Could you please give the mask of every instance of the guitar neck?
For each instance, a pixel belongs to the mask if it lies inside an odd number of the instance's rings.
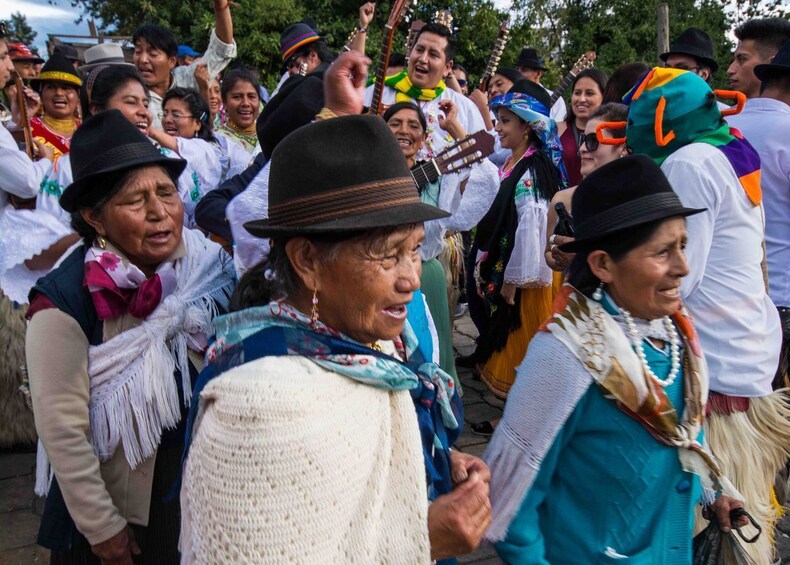
[[[378,115],[382,114],[382,98],[385,76],[392,45],[392,40],[394,35],[393,30],[393,26],[387,25],[385,29],[376,70],[374,88],[370,108],[371,113]]]
[[[442,173],[438,165],[434,159],[423,163],[419,163],[414,165],[411,170],[411,173],[418,187],[422,187],[437,180]]]
[[[575,78],[576,74],[573,69],[567,73],[557,88],[551,96],[550,100],[552,107],[564,93],[573,80]]]

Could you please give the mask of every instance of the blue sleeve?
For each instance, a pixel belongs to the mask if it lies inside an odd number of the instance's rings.
[[[557,435],[552,446],[544,458],[534,482],[524,498],[520,508],[511,522],[505,539],[495,545],[498,556],[508,565],[550,565],[546,555],[543,533],[540,528],[539,508],[549,492],[554,475],[563,451],[573,436],[584,411],[584,407],[590,392],[588,391],[582,398]]]
[[[208,192],[198,203],[195,209],[195,221],[201,228],[219,236],[229,242],[233,241],[231,229],[226,217],[226,209],[231,200],[245,189],[263,167],[267,160],[260,153],[250,166],[242,172],[228,179],[216,189]]]

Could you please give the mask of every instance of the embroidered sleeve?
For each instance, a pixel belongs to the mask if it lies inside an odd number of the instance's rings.
[[[237,56],[237,50],[236,43],[231,44],[227,44],[223,42],[217,37],[215,29],[212,29],[209,44],[204,54],[189,66],[176,67],[173,72],[174,74],[174,85],[189,88],[198,89],[197,83],[194,76],[197,65],[202,63],[207,65],[210,77],[215,77],[226,68],[229,63]]]
[[[516,285],[521,288],[531,288],[551,285],[552,280],[552,272],[545,261],[543,255],[547,218],[547,202],[535,199],[533,182],[528,172],[519,182],[516,188],[516,204],[518,216],[518,225],[515,236],[514,247],[504,273],[504,282]]]
[[[451,189],[443,183],[442,188],[443,192],[440,207],[445,210],[451,212],[452,216],[439,221],[444,228],[459,231],[467,231],[477,225],[490,208],[499,188],[499,183],[496,165],[486,160],[473,166],[462,195],[460,188],[460,184],[457,180],[458,175],[446,175],[445,179],[455,177],[456,181]]]

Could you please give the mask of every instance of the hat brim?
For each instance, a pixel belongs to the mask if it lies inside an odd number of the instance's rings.
[[[692,57],[711,69],[711,72],[715,73],[718,70],[719,66],[715,60],[699,54],[690,50],[679,50],[675,50],[669,51],[660,55],[659,58],[665,63],[670,55],[676,54],[677,55],[684,55]]]
[[[706,208],[698,209],[679,206],[678,207],[666,208],[659,210],[647,211],[643,214],[637,215],[630,215],[622,214],[626,219],[615,228],[588,238],[575,240],[558,246],[559,250],[566,253],[576,253],[580,251],[594,249],[596,244],[612,235],[619,234],[626,235],[622,233],[631,228],[661,220],[667,220],[673,218],[686,217],[706,211]]]
[[[80,65],[78,68],[78,72],[86,74],[97,67],[102,66],[114,66],[121,65],[134,67],[134,64],[125,61],[113,60],[108,60],[106,61],[100,61],[98,62]]]
[[[124,162],[81,177],[80,179],[73,182],[65,189],[60,198],[59,203],[64,210],[71,213],[77,210],[80,206],[79,202],[85,196],[107,188],[101,180],[107,180],[107,177],[115,177],[130,170],[144,166],[162,166],[176,186],[179,177],[187,165],[187,161],[180,159],[175,159],[162,156],[161,159],[149,159],[143,158]]]
[[[444,218],[450,216],[448,212],[427,204],[418,202],[389,207],[385,209],[345,216],[338,219],[326,221],[305,226],[280,226],[274,225],[267,219],[244,223],[244,228],[254,236],[263,238],[276,237],[290,237],[299,235],[332,234],[372,229],[392,227],[417,223]]]
[[[763,81],[768,74],[772,72],[779,72],[790,73],[790,65],[784,64],[768,63],[770,64],[764,64],[756,65],[753,69],[755,76],[762,81]]]

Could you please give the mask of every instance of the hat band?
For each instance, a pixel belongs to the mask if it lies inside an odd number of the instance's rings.
[[[662,209],[670,210],[681,209],[682,205],[675,192],[662,192],[647,195],[618,205],[592,217],[575,227],[575,239],[580,240],[590,239],[616,231],[624,227],[632,227],[638,224],[641,217],[647,218],[651,221],[657,219],[654,215]]]
[[[270,224],[286,227],[301,227],[328,220],[373,211],[381,210],[394,206],[420,202],[413,178],[408,176],[384,181],[372,182],[292,200],[271,206],[269,217]]]
[[[76,172],[74,176],[75,180],[94,173],[100,173],[111,167],[114,171],[120,166],[127,162],[132,162],[142,157],[153,157],[157,155],[162,159],[166,158],[158,152],[151,142],[145,142],[136,142],[122,145],[111,148],[103,152]]]
[[[124,63],[131,64],[126,61],[124,57],[120,56],[109,56],[85,61],[85,65],[94,65],[107,63],[109,64],[120,63]]]
[[[42,72],[38,79],[41,81],[57,81],[75,85],[78,87],[82,85],[82,81],[76,76],[70,73],[59,71],[48,71]]]
[[[314,32],[299,36],[283,47],[282,58],[285,62],[290,56],[293,53],[301,47],[315,41],[319,40],[321,38]]]

